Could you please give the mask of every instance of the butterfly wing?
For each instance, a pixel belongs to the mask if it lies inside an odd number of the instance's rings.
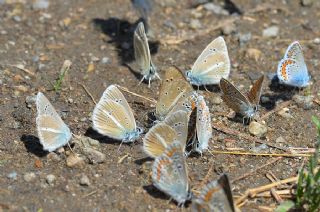
[[[189,122],[188,114],[187,112],[180,110],[168,116],[167,116],[164,121],[164,123],[165,123],[175,130],[176,134],[176,140],[179,140],[184,152],[185,148],[188,134],[188,120]]]
[[[264,76],[261,76],[253,85],[249,92],[247,96],[249,100],[251,103],[252,104],[256,106],[259,105],[260,98],[262,89],[263,82],[264,80]]]
[[[56,118],[61,119],[60,117],[52,105],[42,92],[38,92],[36,100],[37,110],[38,117],[40,115],[49,115]]]
[[[200,85],[213,84],[218,84],[221,78],[228,78],[230,71],[230,61],[226,44],[224,39],[220,36],[211,42],[203,51],[194,64],[190,72],[191,77],[191,83]],[[199,83],[194,83],[193,81],[197,81]]]
[[[176,139],[177,135],[176,131],[168,125],[164,123],[158,123],[150,129],[143,139],[143,148],[146,153],[151,157],[155,158],[163,154],[167,146],[170,144]]]
[[[282,59],[279,63],[277,71],[277,76],[280,82],[280,83],[292,86],[299,87],[306,87],[309,83],[310,77],[309,77],[307,68],[305,64],[306,63],[302,64],[292,59]]]
[[[247,117],[252,117],[254,114],[254,109],[251,104],[247,97],[242,94],[234,85],[227,80],[223,78],[220,81],[220,87],[223,93],[223,94],[222,98],[227,105],[236,112],[241,114]]]
[[[159,101],[157,101],[156,108],[156,117],[160,120],[164,120],[164,119],[167,115],[179,101],[184,99],[193,89],[187,81],[177,80],[179,81],[174,81],[170,83],[167,83],[165,87],[161,85]]]
[[[128,142],[128,140],[134,139],[134,136],[137,131],[136,126],[135,119],[130,117],[128,114],[127,108],[118,102],[110,100],[101,99],[94,109],[92,117],[93,124],[93,128],[99,132],[100,134],[108,136],[115,139],[122,140],[124,142]]]
[[[195,145],[195,151],[201,153],[208,148],[209,142],[212,136],[212,132],[211,119],[209,109],[203,97],[199,95],[198,99],[197,108],[197,116],[196,125],[197,137],[198,141]]]
[[[174,81],[180,81],[178,80],[186,81],[186,80],[182,72],[177,68],[173,66],[169,67],[165,72],[165,76],[162,86],[164,86],[164,87],[168,84],[166,83],[170,83]]]
[[[70,130],[67,126],[61,119],[61,118],[58,119],[53,116],[45,114],[43,115],[38,115],[36,119],[37,127],[38,134],[40,142],[42,145],[44,150],[51,152],[65,145],[71,139],[72,135]]]
[[[189,189],[186,163],[184,153],[180,144],[180,142],[176,141],[169,145],[161,156],[156,159],[153,165],[152,173],[152,177],[154,185],[160,190],[171,196],[174,199],[180,204],[182,204],[189,199]]]
[[[132,110],[123,94],[122,93],[116,86],[117,85],[110,85],[104,92],[100,100],[100,102],[111,100],[122,105],[125,109],[126,112],[129,117],[129,120],[134,120],[131,122],[135,124],[135,119]]]
[[[217,180],[219,181],[213,181],[206,185],[202,191],[200,195],[194,202],[192,206],[192,211],[207,211],[228,212],[234,212],[235,210],[232,194],[230,187],[229,181],[227,175],[223,175]]]
[[[134,46],[134,53],[136,61],[139,67],[140,71],[143,76],[147,76],[150,74],[151,66],[151,58],[148,41],[147,36],[146,37],[144,26],[142,22],[140,22],[137,27],[134,33],[134,38],[133,42]]]
[[[292,59],[298,61],[302,63],[304,63],[304,58],[302,48],[298,41],[294,41],[296,42],[291,43],[287,49],[285,54],[284,59]]]

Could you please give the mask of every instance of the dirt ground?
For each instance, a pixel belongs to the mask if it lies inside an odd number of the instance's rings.
[[[165,195],[153,187],[150,175],[152,162],[142,150],[142,138],[130,145],[123,144],[118,152],[119,142],[100,136],[91,129],[91,117],[94,103],[82,87],[83,84],[97,101],[106,87],[112,84],[118,84],[142,95],[156,99],[159,92],[160,81],[153,81],[150,89],[145,82],[138,86],[140,78],[129,67],[134,67],[132,43],[132,34],[139,17],[129,0],[87,0],[51,1],[47,9],[34,9],[31,1],[21,0],[0,1],[0,139],[0,211],[147,211],[182,210]],[[302,6],[299,0],[257,0],[234,0],[235,6],[226,1],[226,14],[216,14],[191,0],[185,1],[164,0],[156,1],[150,20],[152,39],[150,43],[153,60],[163,77],[166,68],[174,64],[183,70],[189,69],[197,57],[209,42],[223,33],[227,44],[232,65],[230,79],[242,90],[248,90],[253,81],[263,73],[266,77],[262,94],[263,102],[259,112],[262,116],[275,108],[276,104],[293,99],[292,95],[312,95],[314,102],[300,104],[293,100],[285,108],[286,114],[275,112],[264,120],[269,131],[259,140],[286,150],[290,147],[304,147],[313,148],[316,140],[316,130],[311,121],[311,115],[320,116],[319,105],[315,103],[318,98],[320,41],[320,2],[315,0],[312,6]],[[43,151],[38,141],[35,122],[36,110],[33,98],[40,91],[44,92],[75,135],[83,135],[100,140],[100,151],[107,155],[103,164],[86,163],[79,167],[66,167],[67,147],[65,152],[50,154]],[[191,188],[199,191],[203,179],[215,180],[220,173],[227,173],[232,181],[272,161],[274,157],[221,154],[212,154],[205,152],[202,156],[197,155],[187,158]],[[273,74],[288,45],[295,40],[301,41],[307,65],[312,78],[311,87],[301,90],[272,86],[269,76]],[[235,199],[248,190],[271,182],[265,175],[271,172],[278,180],[293,177],[305,161],[303,157],[284,157],[242,179],[232,182],[232,188]],[[217,87],[211,87],[212,93],[201,90],[209,105],[213,123],[249,135],[248,126],[227,116],[231,110],[220,100],[221,93]],[[268,146],[263,148],[252,140],[214,130],[211,149],[225,151],[236,147],[245,152],[268,153],[283,153],[284,151]],[[154,110],[154,105],[142,99],[126,94],[128,100],[133,109],[138,122],[147,131],[145,114]],[[278,203],[272,198],[253,198],[240,208],[244,211],[262,211],[275,208]],[[55,92],[52,85],[59,75],[60,69],[65,59],[71,60],[73,64],[60,92]],[[274,37],[263,36],[263,30],[271,26],[277,26],[279,30]],[[84,175],[89,178],[89,186],[80,182]],[[47,175],[55,175],[55,180],[50,182]],[[26,177],[29,172],[35,177],[31,180]],[[225,1],[215,1],[215,5],[222,5]],[[190,211],[190,203],[183,210]]]

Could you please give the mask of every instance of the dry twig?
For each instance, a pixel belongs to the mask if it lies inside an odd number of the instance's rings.
[[[79,85],[81,85],[84,90],[89,96],[93,102],[94,104],[98,104],[97,103],[94,98],[93,96],[88,90],[84,84],[79,83]]]
[[[118,85],[116,85],[117,87],[126,92],[133,95],[148,101],[154,104],[158,103],[157,102],[155,99],[147,97],[141,95],[128,90],[128,88]]]

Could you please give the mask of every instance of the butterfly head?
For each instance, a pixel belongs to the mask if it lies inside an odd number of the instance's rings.
[[[134,131],[130,132],[127,132],[125,136],[124,137],[123,142],[132,142],[138,139],[143,132],[143,128],[137,127]]]

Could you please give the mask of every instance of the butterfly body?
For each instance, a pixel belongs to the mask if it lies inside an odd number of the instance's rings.
[[[306,64],[304,60],[302,49],[298,41],[296,41],[289,45],[289,46],[287,50],[283,59],[279,62],[277,70],[277,76],[281,84],[285,84],[291,86],[302,88],[308,86],[310,79],[310,78]]]
[[[118,88],[114,85],[110,85],[104,92],[100,100],[94,109],[92,117],[93,124],[93,128],[101,134],[118,140],[122,140],[122,142],[132,142],[138,138],[143,131],[141,128],[137,127],[133,113],[125,98]]]
[[[190,197],[187,170],[186,164],[185,157],[180,144],[178,141],[176,141],[169,145],[161,156],[157,157],[153,165],[152,172],[152,179],[155,186],[160,190],[169,195],[178,202],[179,205],[185,203]]]
[[[40,92],[37,95],[36,103],[37,105],[37,116],[36,121],[38,134],[40,142],[42,145],[44,150],[51,152],[67,144],[70,139],[72,138],[72,134],[68,126],[64,123],[47,98]]]
[[[219,84],[220,78],[228,78],[230,71],[230,61],[226,44],[223,37],[218,37],[209,44],[203,51],[197,59],[193,66],[191,70],[187,71],[186,74],[187,79],[191,84],[199,86],[204,85],[215,84]]]

